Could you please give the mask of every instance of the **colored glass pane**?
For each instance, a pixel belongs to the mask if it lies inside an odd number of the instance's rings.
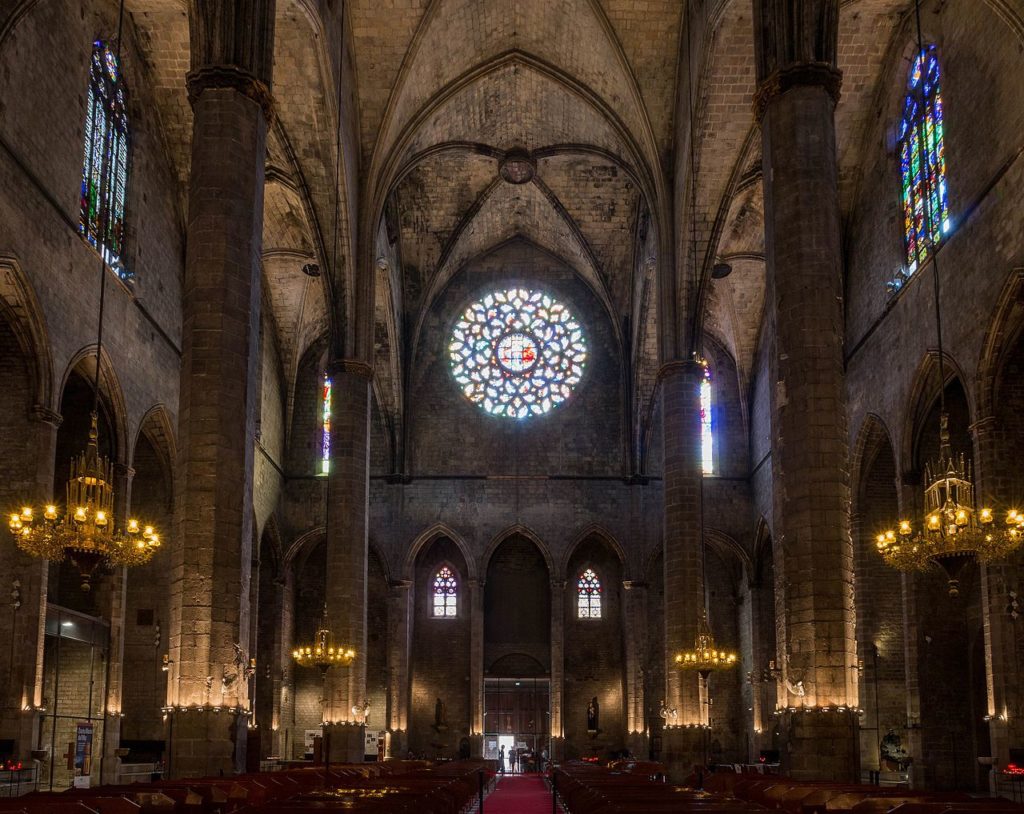
[[[432,614],[436,617],[453,617],[457,615],[457,580],[451,569],[447,566],[443,566],[437,573],[433,582],[433,603]]]
[[[489,294],[468,307],[455,324],[449,346],[453,374],[463,393],[469,400],[491,414],[518,419],[544,414],[567,399],[581,379],[587,356],[587,348],[582,329],[567,307],[543,292],[515,288]]]
[[[702,468],[704,474],[713,474],[714,470],[713,463],[713,439],[711,393],[711,377],[709,368],[705,368],[700,387],[701,440]]]
[[[934,45],[929,45],[918,54],[911,69],[899,131],[898,146],[901,176],[901,193],[907,274],[913,273],[926,259],[951,228],[947,196],[943,109],[940,88],[940,69]]]
[[[602,617],[601,596],[602,590],[600,581],[592,569],[587,569],[579,575],[577,586],[577,610],[578,618],[587,618],[596,619]]]
[[[95,41],[90,65],[85,128],[83,165],[80,195],[80,233],[124,279],[132,276],[122,265],[129,153],[125,93],[116,57],[102,41]]]
[[[321,414],[322,422],[320,452],[321,450],[321,474],[328,474],[330,466],[331,398],[332,386],[331,379],[325,374],[323,378],[321,400]]]

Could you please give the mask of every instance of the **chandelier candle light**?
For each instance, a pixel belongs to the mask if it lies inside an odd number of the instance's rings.
[[[160,545],[160,539],[153,526],[140,524],[137,519],[129,519],[123,529],[117,529],[114,520],[114,491],[111,485],[112,467],[108,459],[98,453],[97,413],[93,411],[87,449],[71,462],[71,473],[66,487],[67,511],[61,518],[56,505],[46,505],[42,513],[42,522],[36,523],[33,508],[28,506],[10,515],[9,527],[19,548],[31,555],[53,561],[71,560],[79,570],[82,590],[89,591],[92,577],[101,563],[113,566],[133,566],[148,562]]]
[[[292,656],[298,665],[308,667],[317,667],[324,675],[333,665],[350,666],[356,657],[356,650],[342,646],[335,646],[332,633],[328,625],[327,610],[325,606],[319,627],[312,643],[300,646],[293,650]]]

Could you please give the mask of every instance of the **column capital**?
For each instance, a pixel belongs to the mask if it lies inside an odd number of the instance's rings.
[[[328,362],[326,366],[326,372],[329,377],[333,377],[344,374],[352,375],[366,380],[367,381],[372,381],[374,375],[374,371],[372,365],[364,361],[355,359],[334,359]]]
[[[410,589],[413,583],[412,580],[406,579],[391,579],[388,584],[389,590],[394,593],[396,593]]]
[[[668,377],[679,374],[684,375],[688,375],[700,378],[704,376],[704,367],[700,363],[693,359],[681,359],[677,360],[671,360],[663,363],[659,369],[657,375],[657,380],[659,383]]]
[[[623,588],[628,591],[633,590],[646,590],[649,586],[647,582],[643,580],[623,580],[622,583]]]
[[[61,414],[43,405],[37,404],[31,408],[30,415],[30,419],[35,422],[51,424],[55,428],[59,428],[63,420]]]
[[[969,432],[975,437],[982,437],[994,431],[996,426],[996,417],[990,415],[978,419],[969,426]]]
[[[229,89],[234,90],[258,104],[262,110],[268,126],[274,121],[275,114],[273,97],[267,84],[246,70],[233,65],[206,65],[189,72],[186,77],[189,102],[193,108],[202,94],[206,89]]]
[[[828,63],[798,63],[785,66],[774,71],[761,81],[753,97],[753,108],[756,121],[761,122],[770,103],[777,97],[795,87],[823,87],[832,99],[834,105],[839,102],[842,79],[842,72]]]

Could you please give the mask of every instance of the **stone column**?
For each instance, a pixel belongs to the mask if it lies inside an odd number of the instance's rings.
[[[648,753],[646,728],[643,666],[646,661],[646,638],[643,634],[647,627],[647,583],[624,579],[623,584],[623,631],[625,646],[625,678],[627,725],[627,744],[634,755],[641,756]]]
[[[364,752],[364,727],[360,716],[353,713],[352,708],[362,703],[366,695],[366,590],[368,547],[369,453],[370,405],[372,370],[367,364],[354,360],[336,360],[327,365],[332,384],[332,405],[330,466],[327,503],[327,603],[329,623],[337,644],[355,649],[357,656],[350,668],[334,667],[328,674],[325,720],[332,722],[325,730],[331,761],[362,762]]]
[[[553,762],[562,759],[564,737],[563,701],[564,695],[564,641],[565,619],[565,592],[566,584],[564,580],[553,580],[550,587],[551,605],[551,660],[550,703],[550,748],[549,755]]]
[[[700,386],[704,373],[703,367],[694,361],[678,361],[664,366],[661,372],[661,391],[663,419],[664,471],[665,691],[665,706],[677,714],[667,719],[663,734],[663,757],[674,779],[683,776],[703,758],[703,713],[697,673],[679,671],[674,661],[675,655],[694,646],[698,622],[704,607],[704,590],[701,561],[701,486],[702,472],[701,455]]]
[[[47,598],[48,562],[24,555],[6,533],[0,545],[0,654],[0,719],[0,737],[15,739],[15,757],[31,766],[30,751],[38,747],[39,709],[43,704],[43,669],[44,635]],[[8,501],[29,498],[36,507],[49,503],[52,497],[57,430],[62,416],[47,408],[36,406],[29,414],[23,431],[32,439],[30,459],[7,462],[17,467],[7,471],[0,489],[6,509]]]
[[[1017,593],[1018,613],[1024,613],[1024,584],[1021,566],[1011,563],[981,565],[981,591],[986,670],[987,710],[991,756],[997,759],[999,767],[1005,767],[1010,761],[1010,747],[1019,744],[1024,733],[1024,725],[1012,711],[1018,710],[1021,696],[1019,665],[1021,661],[1017,631],[1020,622],[1011,616],[1011,591]],[[1003,511],[1009,507],[996,505],[995,499],[999,494],[1015,496],[1019,494],[1012,477],[1014,463],[1000,460],[1000,434],[994,417],[985,417],[971,426],[974,447],[973,456],[977,507],[988,506],[995,508],[999,522]],[[989,772],[990,790],[995,793],[996,769]]]
[[[783,676],[781,706],[799,711],[781,715],[784,768],[796,778],[849,779],[857,777],[857,715],[848,710],[858,704],[857,688],[847,427],[843,358],[842,265],[834,113],[842,78],[836,66],[839,0],[754,0],[754,28],[758,86],[753,107],[762,131],[769,319],[776,335],[771,392],[776,590],[782,613],[777,644]],[[803,707],[830,707],[831,714],[801,712]]]
[[[175,713],[170,722],[170,770],[176,777],[229,773],[244,768],[248,691],[240,662],[248,662],[250,565],[253,531],[252,492],[260,300],[260,266],[266,135],[272,111],[269,85],[272,67],[274,0],[212,0],[191,5],[192,69],[187,78],[193,121],[183,302],[182,350],[175,527],[171,550],[169,653],[173,663],[167,702],[178,707],[217,707],[220,714]]]
[[[471,755],[475,757],[483,757],[484,709],[484,625],[483,586],[481,580],[470,580],[466,582],[468,588],[471,628],[470,653],[470,703],[471,735]]]
[[[388,723],[389,740],[387,755],[393,758],[404,758],[408,749],[409,675],[412,621],[412,582],[408,580],[393,580],[389,586],[388,607]]]

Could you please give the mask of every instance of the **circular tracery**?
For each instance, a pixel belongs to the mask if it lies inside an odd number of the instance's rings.
[[[581,327],[566,306],[543,292],[515,288],[489,294],[468,307],[454,326],[449,349],[453,373],[465,396],[491,414],[519,419],[544,414],[568,398],[581,378],[587,355],[586,343]]]

